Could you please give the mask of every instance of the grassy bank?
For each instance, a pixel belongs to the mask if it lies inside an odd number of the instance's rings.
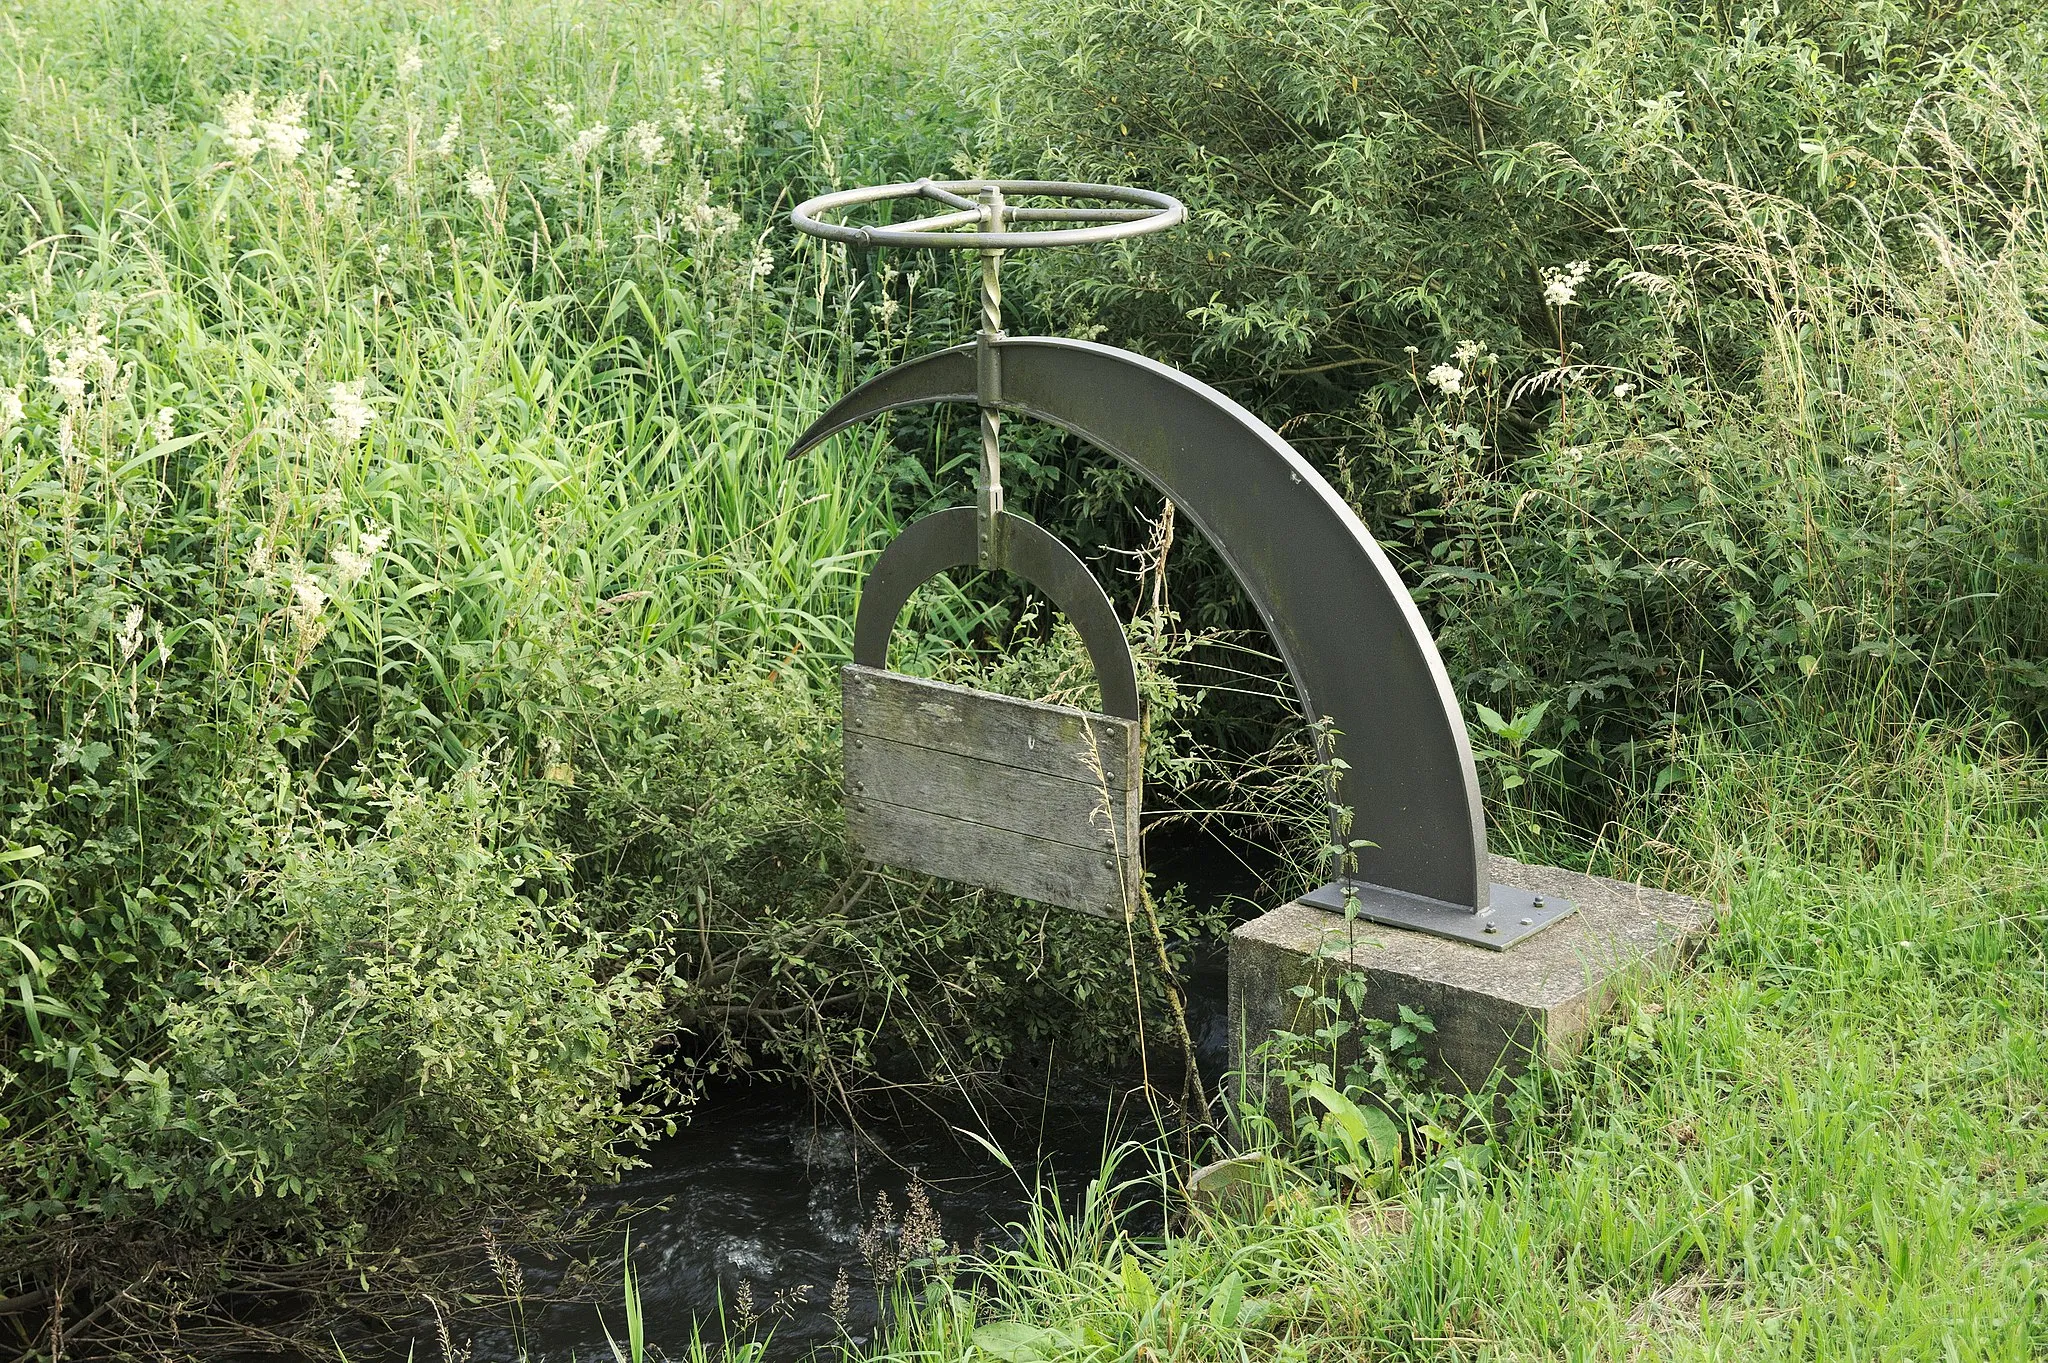
[[[1531,1087],[1502,1125],[1430,1096],[1395,1096],[1405,1157],[1354,1180],[1314,1147],[1278,1146],[1267,1207],[1133,1244],[1098,1205],[977,1270],[942,1256],[885,1353],[906,1358],[2020,1356],[2042,1351],[2042,725],[2048,629],[2043,31],[2020,7],[1900,14],[1820,0],[1735,17],[1648,1],[1491,9],[1104,1],[967,16],[924,0],[432,5],[372,0],[31,0],[0,33],[0,899],[0,1300],[0,1337],[30,1353],[117,1345],[204,1350],[236,1337],[224,1293],[422,1281],[401,1253],[619,1168],[722,1075],[775,1073],[846,1100],[867,1086],[982,1084],[1025,1056],[1111,1063],[1161,986],[1117,926],[865,869],[843,844],[833,696],[861,567],[908,515],[958,495],[966,431],[910,417],[790,466],[780,451],[830,398],[891,357],[960,335],[971,301],[955,268],[800,245],[778,216],[806,192],[954,170],[1091,175],[1185,192],[1187,231],[1015,277],[1017,326],[1097,336],[1178,360],[1284,427],[1385,538],[1428,612],[1467,703],[1502,848],[1725,897],[1730,914],[1698,970],[1644,991],[1580,1064]],[[1187,669],[1224,653],[1155,613],[1140,645],[1202,683],[1235,751],[1203,756],[1155,730],[1156,784],[1271,823],[1305,783],[1250,779],[1286,728],[1271,679]],[[1007,434],[1016,499],[1089,555],[1148,544],[1156,495],[1022,421]],[[961,645],[1001,642],[1003,686],[1074,695],[1073,650],[997,596],[956,591],[917,618],[921,663],[967,677]],[[1206,629],[1251,623],[1213,554],[1187,534],[1138,587]],[[1184,725],[1194,699],[1153,677],[1163,720]]]
[[[1795,745],[1766,754],[1711,747],[1693,752],[1700,795],[1617,834],[1630,856],[1593,867],[1625,873],[1683,862],[1682,881],[1727,899],[1722,928],[1695,969],[1636,991],[1577,1064],[1520,1094],[1508,1123],[1415,1134],[1400,1172],[1366,1193],[1310,1152],[1275,1165],[1261,1211],[1196,1210],[1162,1240],[1123,1235],[1101,1198],[1033,1222],[1018,1249],[978,1264],[944,1264],[878,1358],[955,1359],[2032,1359],[2048,1347],[2048,1082],[2043,813],[2048,777],[2036,761],[1997,757],[1924,738],[1885,748]],[[1146,1180],[1146,1157],[1132,1153],[1116,1175]],[[1178,1197],[1178,1173],[1150,1175]]]
[[[859,569],[921,498],[919,463],[871,432],[793,466],[781,456],[802,424],[903,338],[859,261],[798,249],[775,217],[805,184],[903,178],[942,154],[951,116],[919,83],[951,31],[930,7],[648,6],[203,5],[115,1],[17,10],[0,45],[4,264],[0,264],[0,635],[0,1296],[29,1302],[0,1325],[13,1347],[57,1351],[64,1322],[93,1321],[71,1345],[205,1348],[236,1333],[217,1296],[255,1277],[274,1291],[405,1290],[420,1266],[391,1256],[624,1165],[720,1074],[792,1075],[843,1095],[866,1083],[977,1082],[1035,1046],[1118,1053],[1131,996],[1121,932],[1024,919],[993,897],[864,871],[843,846],[831,681],[847,649]],[[979,624],[973,606],[932,613],[937,643]],[[947,306],[941,279],[914,306]]]

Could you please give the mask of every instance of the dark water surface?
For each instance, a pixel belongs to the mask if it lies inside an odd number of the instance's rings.
[[[671,1357],[686,1356],[694,1328],[717,1341],[721,1306],[731,1323],[743,1284],[772,1360],[793,1360],[842,1340],[865,1343],[881,1310],[869,1256],[900,1252],[902,1225],[920,1189],[946,1241],[961,1248],[1002,1243],[1040,1186],[1055,1188],[1066,1207],[1077,1207],[1107,1148],[1156,1130],[1142,1098],[1133,1088],[1056,1078],[1047,1101],[1001,1109],[933,1108],[902,1120],[855,1125],[797,1092],[759,1087],[710,1095],[691,1124],[649,1149],[646,1166],[587,1196],[590,1211],[629,1213],[625,1237],[615,1230],[593,1276],[614,1285],[622,1240],[628,1236],[649,1341]],[[466,1342],[473,1363],[561,1363],[612,1358],[605,1331],[624,1343],[624,1311],[614,1288],[599,1299],[528,1305],[515,1323],[472,1332]],[[1219,1070],[1227,1052],[1221,951],[1209,953],[1186,983],[1205,1070]],[[541,1299],[560,1287],[561,1267],[521,1253],[528,1296]],[[436,1358],[442,1350],[430,1321],[410,1341],[415,1358]],[[834,1288],[844,1274],[844,1313],[834,1316]],[[1014,1167],[1006,1168],[981,1141],[999,1148]],[[1133,1161],[1124,1177],[1143,1172]]]
[[[588,1211],[630,1214],[628,1231],[611,1230],[591,1249],[594,1280],[606,1287],[579,1300],[559,1300],[563,1265],[520,1253],[528,1305],[509,1320],[456,1339],[474,1363],[610,1361],[607,1330],[623,1344],[626,1330],[617,1268],[627,1235],[649,1342],[670,1357],[687,1356],[694,1329],[716,1343],[721,1308],[737,1340],[736,1301],[746,1291],[770,1360],[785,1363],[839,1342],[866,1343],[881,1313],[869,1260],[876,1247],[895,1253],[903,1221],[920,1187],[945,1240],[962,1248],[1003,1243],[1009,1225],[1024,1218],[1039,1186],[1056,1187],[1065,1207],[1076,1208],[1110,1147],[1157,1130],[1134,1083],[1055,1074],[1038,1100],[997,1109],[912,1109],[893,1121],[855,1124],[795,1092],[758,1086],[709,1094],[689,1125],[647,1151],[647,1166],[588,1194]],[[1184,983],[1203,1068],[1214,1080],[1227,1062],[1226,955],[1221,943],[1202,949]],[[1198,846],[1170,862],[1196,893],[1220,899],[1245,883],[1245,870]],[[431,1320],[395,1343],[394,1357],[439,1358],[442,1348]],[[844,1314],[833,1313],[834,1286],[845,1274]],[[1001,1149],[1013,1167],[1006,1168],[981,1141]],[[1144,1172],[1135,1159],[1121,1175]]]

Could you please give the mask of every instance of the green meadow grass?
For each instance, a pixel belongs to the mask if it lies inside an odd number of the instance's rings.
[[[1385,1195],[1349,1194],[1314,1160],[1276,1166],[1259,1213],[1191,1212],[1163,1237],[1134,1238],[1120,1228],[1100,1187],[1064,1214],[1042,1207],[1013,1248],[970,1266],[948,1262],[871,1356],[890,1359],[1427,1359],[1432,1360],[2033,1359],[2048,1347],[2048,958],[2043,941],[2047,773],[2038,762],[1968,752],[1924,736],[1888,753],[1817,741],[1759,753],[1714,746],[1692,755],[1697,791],[1677,818],[1615,832],[1638,859],[1599,858],[1594,870],[1643,871],[1643,856],[1726,905],[1720,929],[1695,965],[1635,989],[1576,1064],[1527,1087],[1481,1157],[1429,1145]],[[1103,1176],[1160,1184],[1171,1203],[1179,1183],[1133,1150]]]

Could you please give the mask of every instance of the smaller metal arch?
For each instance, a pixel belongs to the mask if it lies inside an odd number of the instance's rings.
[[[1103,588],[1072,549],[1032,521],[1002,512],[1004,567],[1044,593],[1064,613],[1080,635],[1095,669],[1104,713],[1136,722],[1141,718],[1135,662],[1121,624]],[[863,587],[855,620],[854,661],[863,666],[886,671],[889,643],[898,618],[915,590],[943,571],[980,564],[977,510],[969,506],[939,511],[912,523],[880,554]]]

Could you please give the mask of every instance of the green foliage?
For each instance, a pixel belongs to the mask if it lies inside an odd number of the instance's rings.
[[[536,831],[495,782],[473,769],[436,792],[394,777],[382,826],[368,837],[317,830],[291,843],[263,894],[208,905],[195,919],[188,964],[198,988],[165,1006],[163,1063],[126,1074],[123,1094],[82,1135],[107,1152],[141,1151],[116,1171],[130,1200],[223,1208],[219,1218],[358,1226],[389,1197],[445,1198],[469,1186],[498,1193],[525,1184],[535,1168],[590,1175],[614,1170],[662,1107],[658,1090],[624,1102],[619,1095],[642,1079],[647,1049],[667,1032],[660,982],[643,966],[644,949],[592,933],[558,892],[567,867],[532,841]],[[119,1212],[120,1201],[102,1199],[101,1213]]]
[[[946,31],[916,4],[889,18],[804,7],[658,12],[637,3],[495,13],[349,5],[108,3],[26,11],[10,32],[4,176],[24,191],[0,207],[0,587],[6,594],[0,752],[0,1273],[102,1258],[90,1237],[125,1225],[135,1241],[72,1291],[118,1293],[164,1234],[215,1232],[257,1258],[360,1250],[407,1215],[516,1202],[545,1179],[607,1174],[713,1072],[766,1068],[852,1089],[876,1074],[983,1076],[1029,1049],[1109,1057],[1133,1000],[1122,933],[934,884],[860,874],[843,844],[832,713],[860,566],[893,529],[898,455],[876,435],[786,465],[792,435],[869,361],[863,275],[838,252],[796,251],[771,225],[791,182],[910,175],[949,106],[903,121],[910,56]]]
[[[1012,291],[1040,296],[1054,325],[1174,357],[1247,399],[1324,467],[1392,550],[1432,619],[1461,692],[1508,714],[1550,706],[1545,745],[1563,753],[1543,796],[1594,822],[1614,812],[1612,788],[1669,783],[1676,735],[1794,714],[1811,723],[1878,704],[1896,721],[2001,712],[2040,727],[2048,587],[2040,572],[2044,472],[2039,393],[2044,364],[2040,23],[2023,5],[1955,11],[1815,2],[1732,10],[1658,3],[1470,6],[1439,0],[1363,5],[1107,1],[1007,11],[985,82],[1001,99],[980,154],[1011,167],[1168,189],[1188,197],[1191,225],[1127,250],[1049,259]],[[1207,578],[1181,583],[1181,599],[1228,600]]]
[[[1644,799],[1610,844],[1630,854],[1594,869],[1637,875],[1681,865],[1697,886],[1729,900],[1723,931],[1695,969],[1639,982],[1577,1060],[1510,1095],[1509,1114],[1468,1144],[1417,1143],[1423,1153],[1374,1190],[1333,1174],[1353,1157],[1342,1134],[1292,1166],[1268,1153],[1222,1205],[1193,1204],[1155,1236],[1118,1220],[1112,1188],[1172,1196],[1179,1174],[1171,1163],[1100,1180],[1076,1206],[1040,1210],[941,1301],[909,1302],[873,1358],[976,1359],[989,1341],[1053,1361],[1155,1356],[1191,1360],[1507,1357],[1711,1359],[1876,1356],[2031,1360],[2047,1349],[2048,1216],[2039,1181],[2048,1135],[2038,1121],[2048,1064],[2038,1039],[2048,1012],[2043,883],[2048,770],[1977,744],[1925,736],[1877,748],[1812,737],[1760,753],[1705,740],[1685,751],[1685,799]],[[1126,1290],[1123,1265],[1135,1262],[1153,1288],[1143,1304]],[[1318,1093],[1313,1116],[1344,1114],[1349,1096]]]

